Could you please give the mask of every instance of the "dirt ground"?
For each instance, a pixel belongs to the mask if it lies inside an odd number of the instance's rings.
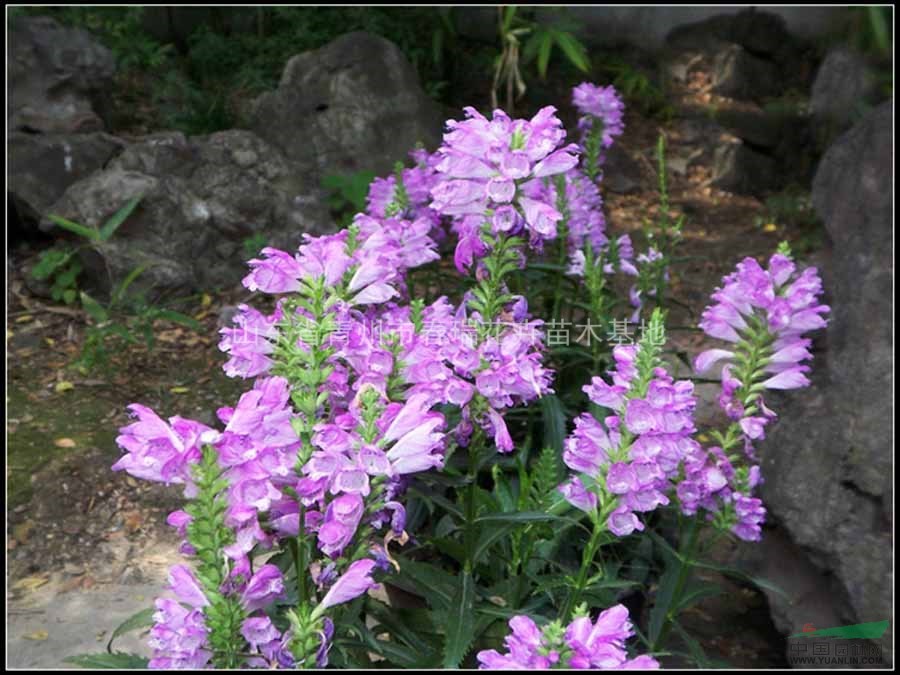
[[[102,650],[112,630],[125,618],[150,605],[164,585],[167,566],[176,560],[177,539],[165,524],[166,514],[181,504],[179,489],[141,482],[109,469],[119,453],[114,443],[116,430],[128,422],[127,403],[142,402],[166,417],[179,414],[212,424],[215,408],[237,398],[241,385],[222,375],[223,355],[217,351],[217,318],[222,310],[244,299],[239,290],[219,295],[191,311],[205,326],[199,335],[173,325],[158,325],[159,346],[152,352],[136,348],[115,356],[108,371],[81,375],[66,367],[79,351],[85,322],[80,314],[29,295],[17,273],[19,260],[30,251],[10,251],[7,332],[8,374],[7,410],[9,507],[7,514],[8,666],[60,668],[68,655]],[[658,203],[653,165],[658,132],[668,138],[672,212],[686,215],[683,242],[676,254],[681,261],[671,269],[672,325],[695,326],[709,293],[742,256],[768,257],[780,240],[801,236],[778,223],[759,223],[766,210],[759,199],[720,192],[709,185],[714,141],[708,120],[686,112],[707,96],[702,78],[674,92],[675,117],[664,124],[629,112],[621,144],[641,165],[642,179],[637,193],[604,195],[610,232],[638,232],[645,218],[653,219]],[[711,657],[744,668],[784,666],[784,643],[773,628],[761,593],[721,579],[727,595],[699,603],[684,619]],[[708,344],[698,332],[672,330],[672,344],[693,356]],[[132,635],[117,643],[120,648],[148,654],[144,640]],[[710,385],[703,397],[713,399],[714,385]]]

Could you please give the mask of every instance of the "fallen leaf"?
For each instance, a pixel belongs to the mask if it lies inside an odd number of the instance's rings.
[[[135,532],[140,529],[143,521],[142,514],[138,511],[134,511],[124,515],[124,526],[131,532]]]
[[[54,389],[56,393],[62,393],[69,390],[74,389],[74,384],[68,381],[61,381],[56,383]]]
[[[47,640],[49,636],[48,632],[45,630],[36,630],[23,636],[24,639],[33,640],[38,640],[40,641]]]
[[[17,318],[15,322],[18,323],[25,323],[33,320],[33,316],[31,315],[24,315],[22,316]]]
[[[191,390],[187,387],[181,386],[176,386],[169,389],[170,393],[177,394],[182,394],[187,393]]]
[[[69,438],[59,438],[54,441],[54,445],[60,448],[72,448],[76,447],[77,443],[73,439]]]
[[[25,543],[29,537],[31,531],[34,527],[34,522],[30,520],[26,520],[26,521],[16,525],[13,529],[13,535],[15,539],[22,543]]]
[[[45,341],[48,346],[53,346],[57,343],[56,342],[53,338],[47,337],[45,337]]]
[[[211,295],[204,293],[203,292],[201,302],[201,306],[205,308],[210,306],[211,302],[212,304],[212,299]]]
[[[766,223],[763,227],[763,231],[769,233],[776,232],[777,230],[777,225],[774,223],[769,222],[771,223]]]
[[[33,591],[46,584],[49,580],[46,575],[36,575],[32,576],[29,576],[22,579],[13,584],[13,589],[24,589]]]

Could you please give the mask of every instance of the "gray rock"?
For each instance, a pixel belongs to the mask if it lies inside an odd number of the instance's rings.
[[[759,11],[755,8],[750,8],[734,13],[718,12],[714,15],[696,22],[676,27],[670,31],[666,38],[667,47],[678,49],[700,49],[706,51],[718,51],[723,43],[735,44],[760,57],[777,62],[787,60],[796,45],[797,39],[788,30],[785,18],[773,12]],[[812,15],[807,11],[807,17]]]
[[[868,622],[892,618],[893,449],[892,436],[892,245],[892,102],[888,102],[871,111],[861,122],[837,140],[822,159],[813,184],[813,202],[828,231],[835,252],[825,279],[832,311],[826,337],[826,357],[817,356],[811,389],[772,399],[781,417],[763,447],[763,498],[771,514],[801,551],[806,562],[834,579],[836,590],[830,597],[833,614],[848,622]],[[887,664],[892,662],[891,637],[889,633],[881,642]],[[781,597],[769,596],[777,613],[791,613]]]
[[[115,71],[115,61],[111,52],[96,42],[85,30],[64,27],[50,17],[18,17],[10,19],[7,50],[8,66],[7,130],[26,130],[49,133],[64,133],[98,131],[104,128],[103,116],[104,100]]]
[[[773,158],[749,148],[744,143],[724,143],[715,149],[713,157],[713,167],[711,184],[726,191],[744,194],[758,194],[773,187],[777,165]]]
[[[147,266],[137,288],[154,288],[153,293],[193,291],[236,284],[246,272],[243,241],[260,233],[269,245],[290,249],[299,245],[303,232],[320,233],[334,228],[324,205],[324,197],[307,175],[252,132],[233,130],[190,139],[179,133],[154,134],[128,146],[108,167],[71,186],[53,208],[54,213],[88,225],[101,224],[133,197],[144,195],[139,206],[108,242],[97,243],[82,256],[86,273],[101,293],[107,293],[139,265]],[[43,220],[41,229],[53,229],[52,222]]]
[[[20,218],[29,223],[36,223],[48,213],[50,206],[58,200],[69,186],[101,168],[118,152],[126,146],[125,141],[105,133],[99,132],[84,134],[32,134],[14,131],[7,139],[7,176],[9,197],[14,201]]]
[[[767,60],[754,55],[740,45],[732,43],[724,45],[716,51],[713,61],[712,88],[714,92],[732,98],[756,100],[781,93],[783,80],[778,64],[771,60]]]
[[[718,123],[735,136],[756,146],[773,149],[777,148],[785,136],[790,134],[790,119],[783,115],[769,113],[758,107],[754,109],[744,107],[740,108],[723,108],[717,112],[715,118]]]
[[[249,127],[280,150],[293,161],[312,168],[319,176],[369,170],[382,174],[390,172],[395,161],[403,161],[419,141],[431,149],[440,141],[442,120],[439,107],[421,90],[414,69],[399,49],[386,39],[364,32],[353,32],[340,37],[322,48],[292,57],[287,63],[277,90],[263,94],[255,101]]]
[[[812,89],[810,110],[823,136],[833,137],[844,131],[865,112],[867,104],[873,103],[877,93],[877,82],[873,71],[860,54],[846,47],[839,47],[829,51],[816,74]]]

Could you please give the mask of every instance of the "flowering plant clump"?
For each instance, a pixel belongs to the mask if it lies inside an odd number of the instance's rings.
[[[266,668],[367,667],[380,660],[397,667],[568,668],[655,668],[677,615],[703,593],[685,594],[699,547],[719,535],[758,541],[766,510],[753,491],[762,480],[756,449],[776,415],[764,402],[764,391],[809,386],[810,332],[825,325],[821,283],[813,268],[800,272],[788,249],[779,249],[765,269],[748,257],[714,294],[700,328],[732,347],[709,349],[696,359],[698,372],[722,363],[721,405],[730,421],[723,429],[698,430],[693,380],[672,377],[664,359],[665,317],[659,285],[669,277],[669,260],[652,241],[639,253],[628,234],[613,234],[602,210],[602,154],[623,131],[623,103],[613,88],[584,83],[574,90],[581,141],[571,144],[553,106],[520,120],[496,109],[489,118],[468,107],[463,121],[450,121],[438,151],[414,150],[413,164],[372,182],[365,211],[337,234],[306,236],[295,252],[265,247],[242,282],[248,290],[273,296],[269,314],[245,304],[220,335],[226,375],[248,380],[245,394],[218,410],[215,428],[178,416],[165,420],[145,405],[131,404],[135,420],[116,439],[124,453],[112,468],[142,479],[182,486],[187,503],[166,520],[179,535],[185,563],[171,567],[167,596],[156,599],[150,632],[151,668]],[[587,319],[602,328],[643,324],[637,344],[581,344],[554,350],[550,339],[561,324]],[[663,575],[636,576],[631,538],[653,535]],[[649,625],[638,631],[623,601],[625,590],[646,589],[651,601]],[[620,278],[632,279],[628,297],[617,297]],[[414,597],[414,610],[397,601],[400,593]],[[613,313],[622,307],[631,315],[617,323]]]

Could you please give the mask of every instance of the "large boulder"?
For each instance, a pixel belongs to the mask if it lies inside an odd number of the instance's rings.
[[[414,69],[396,45],[381,37],[363,32],[354,32],[342,36],[322,48],[292,57],[285,67],[278,89],[264,94],[255,101],[251,115],[250,128],[280,150],[293,161],[313,168],[320,176],[370,170],[382,174],[390,172],[396,160],[404,161],[418,141],[431,148],[439,142],[443,119],[439,107],[421,89]]]
[[[813,202],[828,231],[834,251],[824,277],[832,311],[825,338],[824,357],[818,355],[811,389],[772,399],[781,418],[763,447],[763,495],[772,521],[781,527],[805,564],[833,580],[827,593],[800,595],[797,587],[787,586],[788,598],[769,593],[769,601],[793,632],[816,617],[829,616],[851,624],[892,618],[893,521],[892,365],[893,279],[892,220],[893,172],[892,101],[872,110],[863,120],[835,142],[822,159],[813,184]],[[881,642],[886,663],[892,662],[890,631]]]
[[[251,131],[230,130],[202,137],[186,137],[180,133],[154,134],[131,144],[104,169],[71,186],[52,209],[55,214],[89,225],[100,225],[134,196],[143,196],[143,201],[109,241],[95,244],[83,255],[86,272],[99,293],[108,293],[137,266],[148,266],[140,278],[142,287],[153,288],[153,293],[190,291],[233,285],[246,273],[246,242],[255,241],[289,249],[297,247],[304,232],[321,233],[334,227],[316,183]],[[54,224],[44,219],[41,229],[52,229]]]
[[[780,95],[792,88],[805,89],[811,79],[811,49],[806,42],[789,31],[784,18],[772,12],[749,8],[734,14],[719,14],[698,22],[674,28],[666,37],[667,58],[672,59],[685,52],[704,54],[712,63],[712,90],[720,95],[737,99],[759,101]]]
[[[84,30],[63,26],[50,17],[33,17],[20,16],[10,19],[7,40],[8,78],[7,129],[49,133],[64,133],[98,131],[104,128],[103,117],[107,92],[115,72],[115,61],[111,52],[97,42]]]
[[[114,156],[126,146],[126,141],[102,132],[79,134],[34,134],[22,132],[12,132],[7,139],[7,170],[8,192],[21,220],[36,225],[40,218],[46,216],[50,208],[64,193],[69,186],[101,168]]]
[[[875,102],[878,92],[877,80],[874,71],[862,55],[852,49],[841,46],[829,51],[818,70],[813,83],[810,104],[810,111],[813,116],[820,136],[825,140],[843,132],[862,116],[868,106]]]

